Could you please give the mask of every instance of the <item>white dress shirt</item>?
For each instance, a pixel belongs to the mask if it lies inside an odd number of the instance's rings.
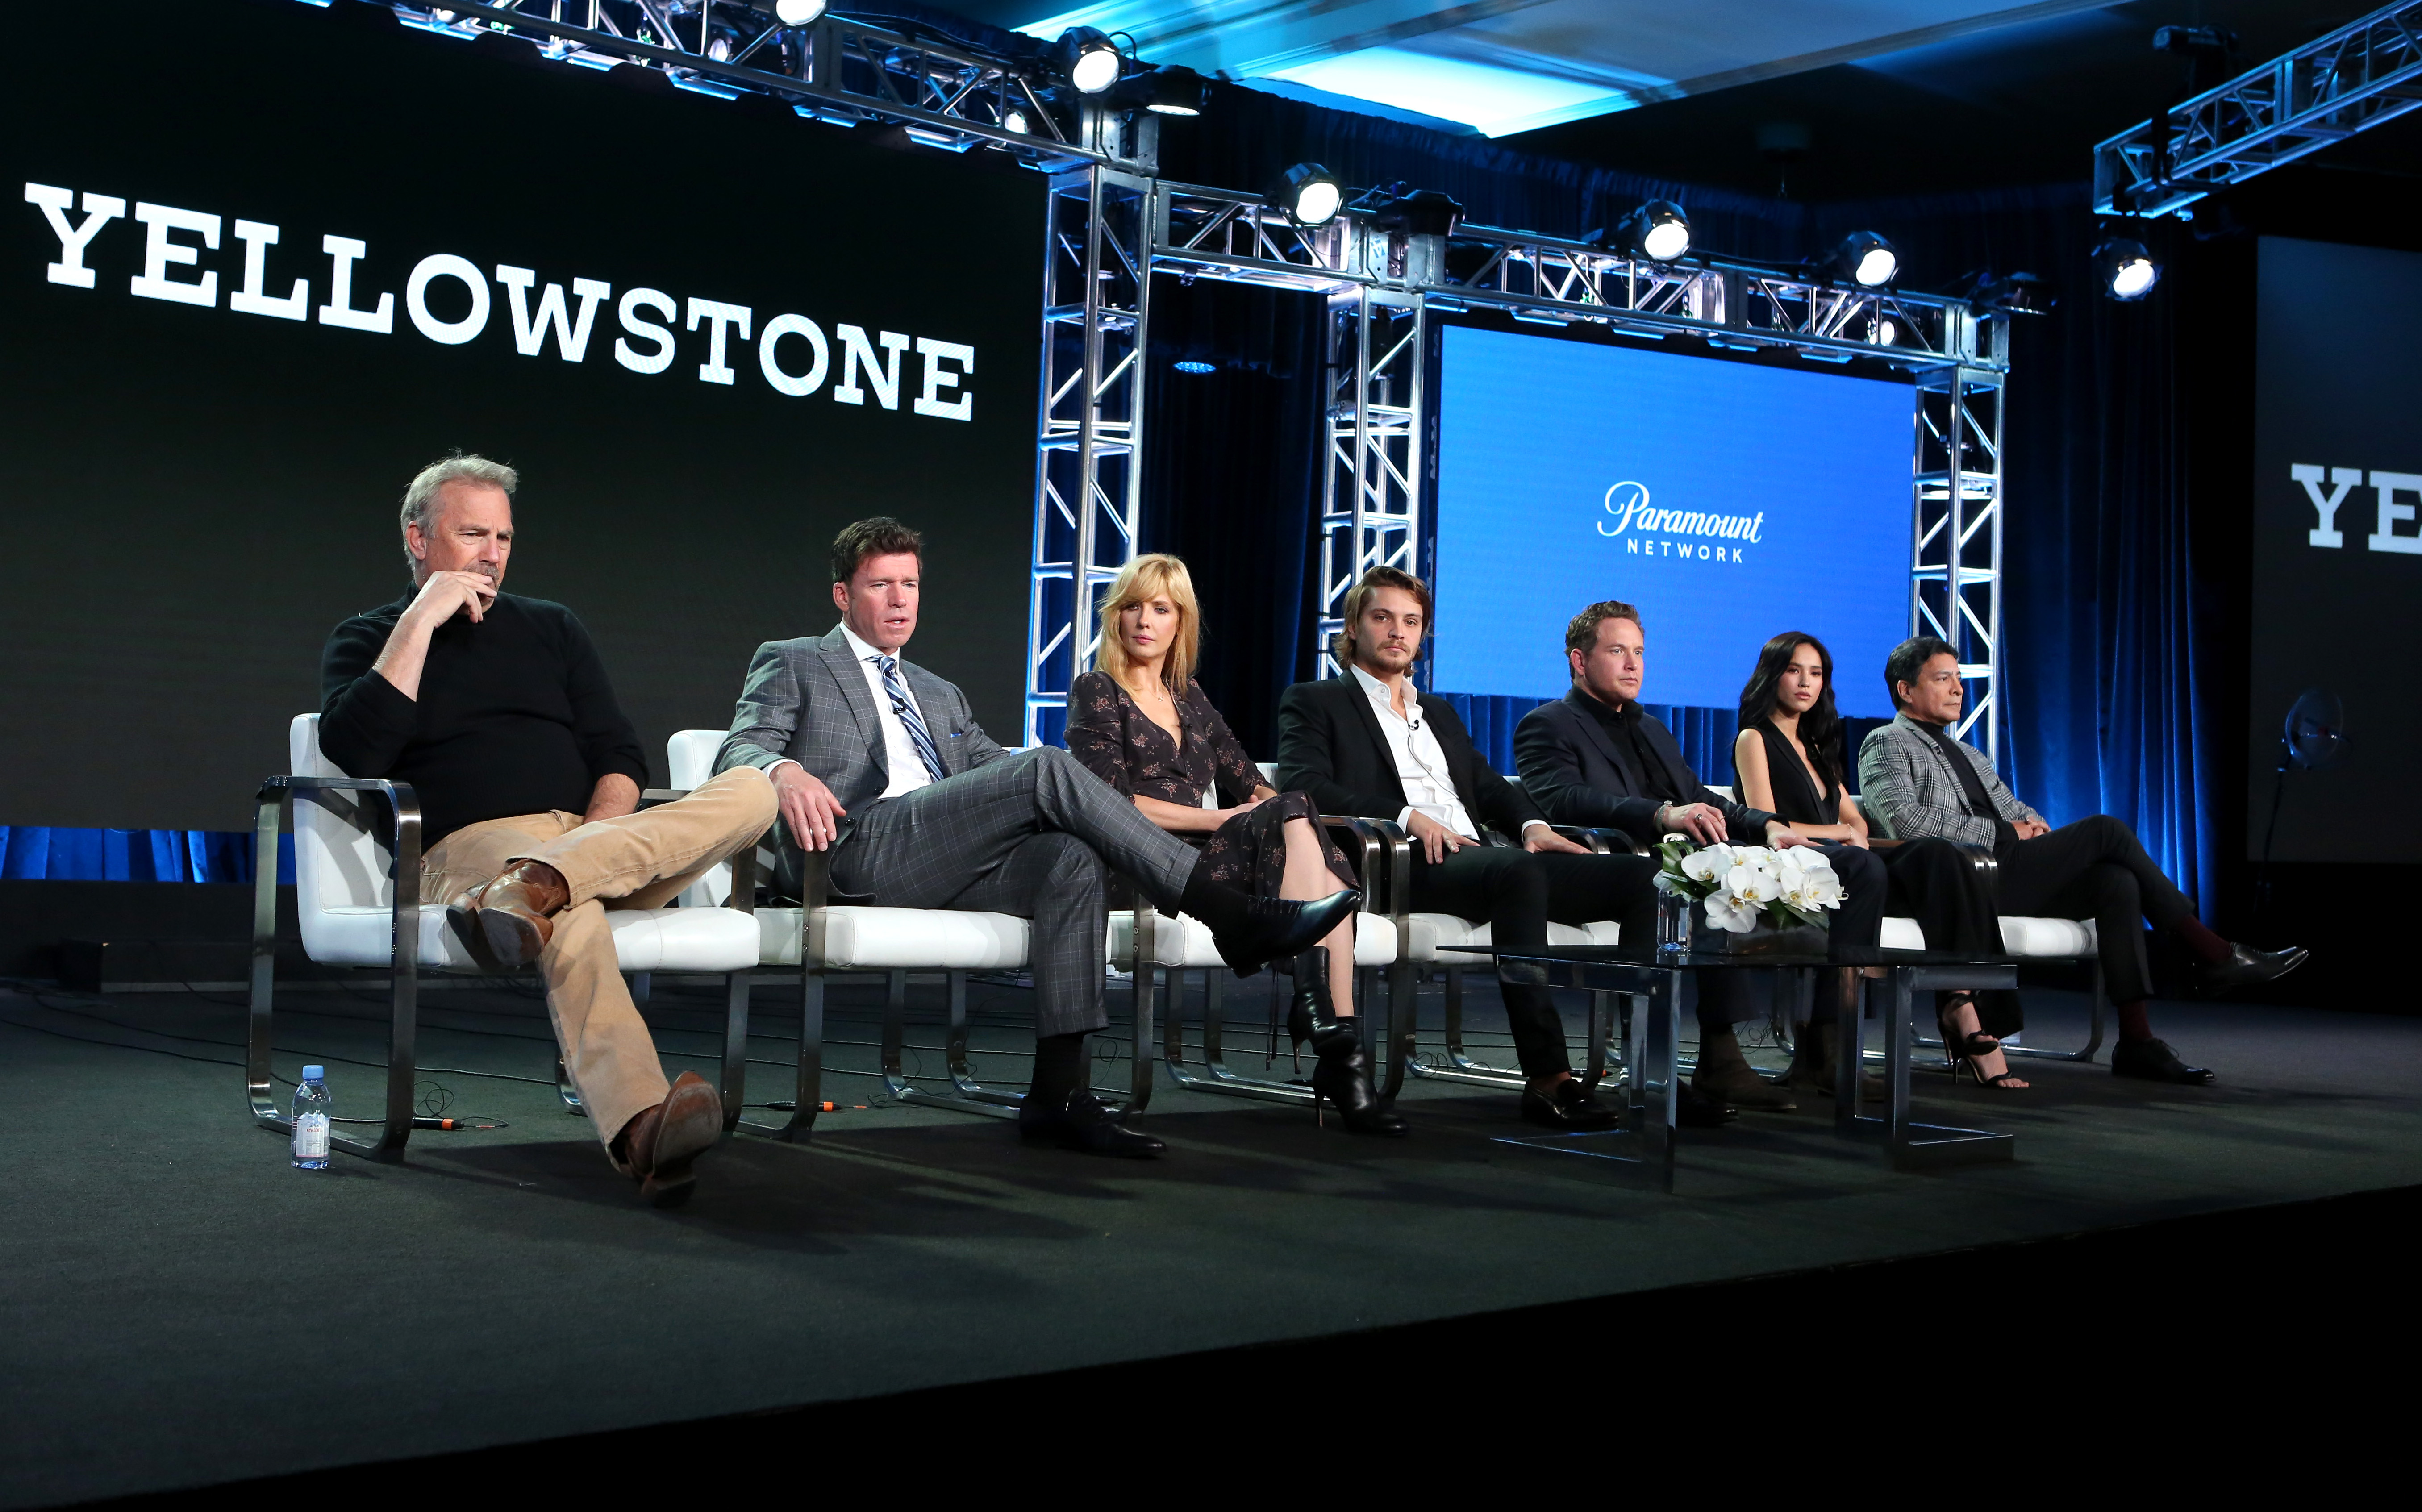
[[[1395,818],[1400,826],[1408,825],[1411,814],[1418,811],[1456,833],[1478,840],[1481,832],[1458,796],[1443,748],[1434,730],[1419,712],[1418,696],[1408,691],[1409,715],[1397,714],[1389,685],[1356,666],[1349,669],[1379,717],[1380,727],[1388,742],[1408,806]],[[1530,821],[1523,826],[1525,834],[1531,826],[1544,821]]]
[[[929,785],[933,780],[904,724],[893,707],[877,660],[887,654],[864,641],[843,622],[841,628],[866,678],[870,695],[883,733],[888,783],[880,798],[891,798]],[[904,669],[898,673],[902,690],[922,718],[922,709],[905,680]],[[790,758],[774,763],[766,769],[769,776]]]

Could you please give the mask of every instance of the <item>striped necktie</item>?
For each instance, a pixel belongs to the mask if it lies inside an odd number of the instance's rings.
[[[943,780],[944,774],[934,740],[914,701],[910,700],[898,671],[897,658],[879,654],[874,659],[894,713],[899,717],[931,779],[937,782]]]

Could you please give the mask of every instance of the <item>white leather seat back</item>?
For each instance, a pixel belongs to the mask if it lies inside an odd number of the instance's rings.
[[[1740,801],[1737,798],[1735,787],[1729,784],[1723,785],[1707,784],[1710,790],[1728,801]]]
[[[378,829],[385,805],[375,795],[348,793],[335,795],[362,816],[351,821],[322,803],[298,797],[291,807],[299,918],[307,951],[315,960],[326,960],[343,948],[343,930],[332,926],[331,910],[368,908],[382,911],[392,909],[394,895],[390,859]],[[319,714],[297,716],[290,725],[290,775],[332,778],[348,776],[322,754],[318,739]]]
[[[668,785],[675,791],[687,792],[704,783],[713,774],[713,764],[727,734],[722,730],[684,730],[671,734],[668,743]],[[727,862],[713,868],[675,898],[675,906],[716,906],[723,905],[731,890],[731,869]]]

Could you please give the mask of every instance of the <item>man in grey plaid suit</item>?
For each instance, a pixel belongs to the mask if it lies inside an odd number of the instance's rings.
[[[2151,1032],[2147,1011],[2152,988],[2143,924],[2174,933],[2201,961],[2198,974],[2208,987],[2224,988],[2272,980],[2304,962],[2306,951],[2260,952],[2224,940],[2198,921],[2194,905],[2162,873],[2123,821],[2099,814],[2056,829],[2004,785],[1985,754],[1950,734],[1965,697],[1955,649],[1939,638],[1920,636],[1903,643],[1887,657],[1886,677],[1897,712],[1894,721],[1868,733],[1859,753],[1863,803],[1899,840],[1933,835],[1995,849],[1999,913],[2095,920],[2105,984],[2121,1026],[2111,1064],[2115,1075],[2190,1084],[2210,1083],[2214,1073],[2186,1064]]]
[[[1163,912],[1186,912],[1209,926],[1229,963],[1245,969],[1316,944],[1360,899],[1352,889],[1312,903],[1253,898],[1210,881],[1197,851],[1144,819],[1132,803],[1056,747],[1009,752],[984,734],[958,687],[899,657],[916,626],[920,594],[921,537],[894,519],[877,517],[844,528],[832,547],[833,601],[843,621],[824,636],[764,643],[755,653],[716,770],[758,766],[772,780],[783,819],[801,849],[830,852],[834,892],[879,906],[1001,912],[1031,919],[1030,968],[1037,1002],[1036,1072],[1018,1116],[1024,1137],[1101,1154],[1149,1158],[1162,1143],[1124,1126],[1083,1085],[1083,1036],[1104,1027],[1105,868],[1128,875]]]

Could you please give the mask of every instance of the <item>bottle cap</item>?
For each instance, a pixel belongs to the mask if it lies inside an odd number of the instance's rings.
[[[317,1064],[307,1064],[302,1068],[301,1077],[304,1081],[313,1081],[324,1079],[324,1067]]]

